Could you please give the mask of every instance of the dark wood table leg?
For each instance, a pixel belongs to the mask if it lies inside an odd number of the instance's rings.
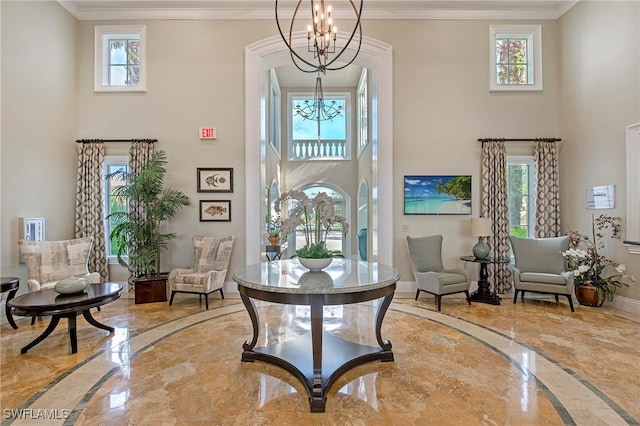
[[[53,315],[50,323],[43,333],[35,339],[30,343],[21,349],[21,354],[25,354],[28,350],[32,348],[42,341],[48,336],[49,336],[56,327],[60,320],[60,316]]]
[[[309,399],[311,412],[325,412],[326,398],[326,392],[325,383],[323,383],[322,371],[323,359],[322,355],[323,349],[323,295],[312,295],[310,310],[312,350],[312,360],[313,370],[312,385]]]
[[[90,310],[86,309],[88,310],[83,310],[82,313],[87,322],[95,327],[106,330],[110,332],[114,332],[114,328],[103,324],[99,322],[92,317]]]
[[[7,298],[5,302],[5,310],[8,321],[12,328],[17,329],[18,327],[15,322],[12,315],[11,308],[8,303],[9,301],[13,299],[15,295],[18,290],[18,288],[15,289],[10,291],[9,292]]]
[[[243,294],[240,294],[241,298],[250,317],[252,323],[253,329],[253,337],[251,342],[247,341],[243,344],[243,350],[245,351],[242,356],[241,360],[245,362],[252,362],[255,360],[248,354],[255,346],[258,340],[259,326],[259,320],[257,311],[253,300]]]
[[[68,319],[68,329],[71,349],[71,353],[77,353],[77,337],[76,316],[76,312],[67,317]]]
[[[472,302],[478,302],[496,305],[500,305],[501,298],[496,294],[491,292],[490,287],[488,280],[488,276],[487,263],[480,263],[480,269],[478,285],[478,290],[469,297]]]
[[[391,342],[387,340],[383,340],[381,334],[381,328],[384,317],[391,302],[393,298],[394,294],[392,293],[384,297],[383,302],[379,305],[378,311],[376,315],[375,332],[378,343],[382,349],[386,351],[390,351],[392,347]],[[390,353],[391,356],[390,359],[386,358],[383,358],[382,361],[394,361],[393,354],[394,353]]]

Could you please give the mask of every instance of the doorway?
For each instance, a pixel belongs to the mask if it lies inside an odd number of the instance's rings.
[[[391,46],[380,41],[364,36],[360,52],[356,60],[357,65],[367,68],[370,73],[369,78],[371,82],[371,121],[372,171],[369,234],[370,260],[393,266],[393,234],[393,161],[392,82],[392,51]],[[266,186],[264,170],[264,154],[266,143],[266,104],[268,97],[269,70],[290,61],[289,53],[279,35],[253,43],[245,48],[245,135],[246,211],[245,216],[246,258],[247,264],[260,262],[262,226],[261,200],[263,199],[262,189]],[[292,43],[295,47],[306,46],[306,33],[301,32],[294,35]],[[388,243],[379,245],[377,241],[385,241]]]

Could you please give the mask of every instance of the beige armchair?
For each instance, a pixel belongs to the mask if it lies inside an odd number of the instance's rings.
[[[185,269],[175,269],[169,272],[168,282],[171,293],[169,305],[172,305],[175,293],[195,293],[205,297],[205,306],[208,311],[208,295],[213,292],[220,291],[220,296],[224,299],[223,289],[235,237],[231,236],[222,238],[213,237],[193,236],[193,242],[195,257],[195,263],[193,268]]]
[[[80,277],[87,278],[90,283],[99,283],[103,280],[98,272],[88,272],[88,261],[93,241],[93,237],[57,241],[40,241],[18,240],[19,251],[25,262],[28,272],[27,284],[30,292],[46,289],[53,288],[58,281],[71,277]],[[31,324],[35,323],[35,317],[33,317]]]
[[[461,268],[448,269],[444,268],[442,260],[442,244],[443,238],[441,234],[432,236],[413,238],[409,236],[406,237],[411,262],[417,286],[417,290],[415,298],[417,301],[420,291],[423,291],[434,295],[436,299],[437,310],[441,312],[441,300],[443,295],[465,292],[467,303],[471,305],[469,291],[471,281],[469,272]]]
[[[567,297],[572,312],[574,312],[572,297],[574,289],[574,277],[572,271],[567,271],[566,259],[561,253],[569,249],[570,245],[570,236],[546,238],[526,238],[510,236],[510,241],[515,260],[513,271],[514,293],[514,305],[520,292],[523,300],[526,291],[537,293],[553,294],[557,303],[559,295]]]
[[[75,239],[58,241],[42,241],[20,240],[18,242],[20,253],[26,264],[28,272],[27,284],[30,291],[37,291],[43,289],[53,288],[58,281],[74,276],[87,278],[90,283],[101,283],[101,278],[98,272],[88,272],[88,261],[93,241],[91,237]]]

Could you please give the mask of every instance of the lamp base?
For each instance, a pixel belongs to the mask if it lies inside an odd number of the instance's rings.
[[[476,259],[480,259],[483,260],[488,258],[489,254],[489,246],[483,242],[482,237],[479,237],[478,243],[475,244],[472,250],[473,254],[474,255]]]

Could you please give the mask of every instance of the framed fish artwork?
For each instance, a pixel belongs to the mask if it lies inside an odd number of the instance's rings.
[[[200,210],[199,208],[201,222],[212,221],[222,221],[231,222],[231,200],[200,200]]]
[[[197,192],[228,193],[233,193],[233,168],[197,168]]]

